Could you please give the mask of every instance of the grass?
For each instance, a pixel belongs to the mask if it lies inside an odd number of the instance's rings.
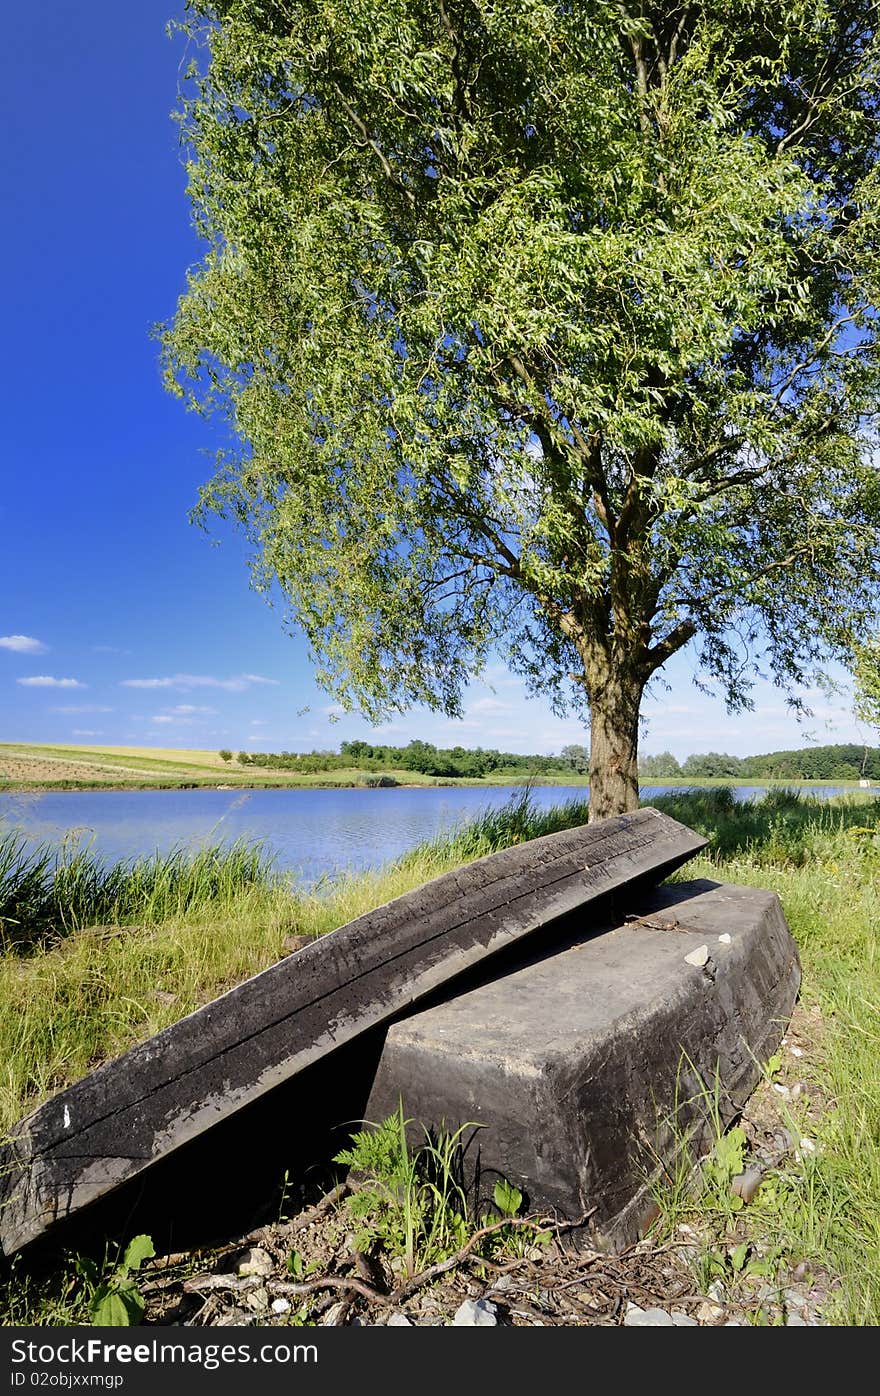
[[[242,848],[99,869],[83,854],[27,853],[8,841],[3,845],[0,902],[6,941],[0,960],[0,1125],[7,1127],[46,1096],[282,956],[288,934],[317,936],[467,860],[586,820],[585,803],[536,812],[524,797],[410,853],[382,871],[335,881],[310,894],[292,887],[256,852]],[[741,804],[723,787],[659,796],[654,804],[709,837],[709,848],[677,875],[682,879],[704,876],[777,890],[800,949],[804,972],[803,1001],[822,1010],[822,1045],[803,1067],[811,1089],[830,1105],[812,1132],[818,1149],[780,1170],[746,1210],[726,1213],[719,1186],[693,1195],[685,1175],[665,1197],[668,1223],[692,1213],[702,1216],[714,1238],[702,1260],[727,1266],[731,1256],[766,1254],[803,1259],[840,1278],[832,1316],[839,1323],[864,1325],[880,1323],[880,970],[876,928],[880,922],[880,801],[863,795],[823,801],[774,790],[761,802]]]
[[[339,879],[310,893],[295,888],[255,850],[238,843],[189,855],[181,851],[106,867],[86,848],[33,848],[13,833],[0,838],[0,1126],[6,1128],[47,1096],[280,958],[288,935],[318,936],[466,861],[512,843],[586,819],[586,806],[532,812],[527,796],[409,854],[382,871]]]
[[[835,1320],[854,1326],[880,1323],[880,959],[876,935],[880,919],[880,800],[850,795],[831,802],[802,798],[791,792],[773,792],[756,805],[738,805],[723,791],[659,798],[655,804],[710,838],[707,854],[689,863],[678,877],[709,876],[736,883],[769,888],[778,893],[801,954],[803,970],[802,1002],[822,1010],[823,1041],[808,1082],[830,1105],[815,1136],[818,1148],[759,1192],[755,1203],[743,1215],[749,1232],[762,1249],[775,1248],[825,1268],[842,1281],[834,1306]],[[795,1117],[790,1120],[796,1139],[803,1124]]]

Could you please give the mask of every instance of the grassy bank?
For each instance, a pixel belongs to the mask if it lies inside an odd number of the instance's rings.
[[[9,1125],[55,1090],[282,957],[287,936],[317,936],[459,864],[509,844],[586,819],[586,806],[534,813],[526,800],[487,815],[450,837],[416,849],[383,871],[340,880],[316,893],[297,890],[255,850],[236,844],[191,855],[180,852],[105,867],[81,849],[29,848],[13,833],[0,839],[0,1127]]]
[[[48,1094],[286,953],[286,937],[322,933],[466,860],[586,820],[583,803],[537,814],[525,799],[412,853],[380,872],[339,882],[311,896],[290,887],[258,854],[239,847],[189,860],[180,855],[117,870],[55,864],[46,849],[31,859],[8,845],[0,909],[5,944],[0,969],[0,1120],[7,1126]],[[880,802],[862,796],[828,803],[775,791],[759,804],[739,805],[725,789],[666,795],[655,803],[710,838],[708,851],[678,874],[683,878],[705,876],[777,890],[804,961],[803,1003],[821,1014],[822,1035],[800,1066],[809,1089],[805,1099],[828,1104],[808,1126],[816,1151],[789,1160],[748,1209],[733,1219],[711,1201],[676,1196],[664,1199],[670,1227],[690,1215],[709,1216],[718,1255],[725,1256],[732,1222],[757,1248],[823,1268],[841,1281],[830,1312],[837,1321],[860,1325],[880,1322],[880,960],[875,946],[880,897]]]

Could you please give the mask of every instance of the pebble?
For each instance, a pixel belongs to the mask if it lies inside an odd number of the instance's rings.
[[[262,1277],[270,1275],[275,1268],[271,1257],[265,1250],[259,1247],[247,1249],[240,1257],[237,1266],[237,1273],[240,1277],[253,1275]]]
[[[332,1305],[326,1312],[320,1321],[320,1326],[337,1326],[340,1318],[347,1309],[348,1305],[347,1301],[342,1301]]]
[[[670,1313],[658,1307],[654,1307],[644,1310],[640,1307],[630,1302],[627,1307],[624,1319],[624,1326],[633,1327],[675,1326],[674,1319]]]
[[[477,1300],[467,1299],[460,1305],[452,1320],[452,1326],[497,1326],[496,1306],[487,1300],[481,1299]]]
[[[271,1308],[273,1313],[279,1315],[284,1314],[290,1311],[291,1305],[287,1299],[280,1297],[272,1301]]]
[[[702,1302],[696,1312],[696,1317],[699,1324],[708,1324],[713,1323],[723,1316],[725,1310],[722,1306],[708,1302]]]
[[[763,1172],[761,1168],[756,1166],[751,1166],[742,1173],[735,1176],[731,1181],[731,1189],[733,1193],[741,1198],[744,1203],[749,1203],[758,1191],[763,1178]]]
[[[265,1313],[269,1308],[269,1296],[264,1286],[251,1291],[246,1295],[245,1304],[256,1313]]]
[[[409,1327],[414,1326],[409,1318],[403,1312],[395,1312],[388,1318],[386,1326],[403,1327]]]
[[[702,945],[692,951],[684,957],[685,962],[696,967],[703,967],[708,963],[709,957],[709,950],[707,945]]]
[[[681,1310],[672,1310],[671,1315],[672,1321],[674,1326],[699,1326],[697,1319]]]
[[[718,940],[720,944],[729,945],[732,943],[732,936],[728,933],[724,933],[718,936]]]

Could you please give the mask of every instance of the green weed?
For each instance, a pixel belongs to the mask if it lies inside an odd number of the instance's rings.
[[[425,1144],[412,1151],[407,1140],[407,1121],[401,1103],[396,1113],[375,1126],[353,1134],[351,1146],[336,1155],[335,1162],[349,1166],[357,1181],[357,1188],[343,1204],[358,1227],[355,1239],[356,1249],[366,1252],[378,1246],[391,1260],[400,1259],[405,1277],[410,1278],[420,1269],[446,1257],[461,1247],[468,1234],[466,1195],[460,1172],[464,1135],[478,1126],[467,1124],[452,1132],[441,1131],[435,1140],[425,1131]]]

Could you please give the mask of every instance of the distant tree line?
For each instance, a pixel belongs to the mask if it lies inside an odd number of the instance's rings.
[[[641,778],[726,778],[739,780],[768,779],[853,780],[862,777],[880,780],[880,748],[868,748],[854,744],[840,744],[774,752],[744,757],[715,752],[689,755],[681,764],[670,752],[640,758],[639,770]]]
[[[562,773],[585,773],[590,766],[587,747],[571,744],[553,756],[504,752],[493,749],[439,748],[431,743],[416,739],[401,747],[359,740],[343,741],[339,751],[260,753],[238,752],[236,759],[240,765],[313,774],[356,768],[371,773],[393,769],[440,777],[479,777],[502,773],[521,779],[531,774]],[[639,759],[639,773],[642,780],[719,778],[742,781],[766,779],[853,780],[863,777],[880,780],[880,748],[867,748],[851,743],[768,753],[744,757],[715,752],[689,755],[682,763],[669,751]],[[224,749],[219,754],[226,761],[232,760],[232,753]]]
[[[470,749],[458,746],[446,750],[431,743],[416,739],[401,747],[356,740],[342,742],[339,752],[325,751],[305,753],[251,753],[239,752],[237,759],[240,764],[310,773],[329,772],[354,768],[367,771],[400,770],[441,777],[480,777],[502,771],[522,777],[532,773],[561,772],[573,770],[573,764],[564,752],[560,756],[526,755],[482,748]]]

